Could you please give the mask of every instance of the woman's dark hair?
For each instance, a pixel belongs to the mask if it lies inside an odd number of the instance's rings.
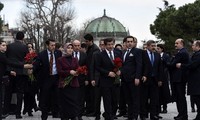
[[[120,44],[116,44],[115,47],[116,49],[119,45],[122,49],[122,45]]]
[[[1,38],[0,40],[0,44],[4,43],[5,41],[4,42]]]
[[[158,45],[156,46],[161,48],[163,52],[165,52],[165,48],[163,44],[156,44]]]
[[[27,43],[27,46],[30,45],[32,46],[32,49],[34,49],[33,43]]]

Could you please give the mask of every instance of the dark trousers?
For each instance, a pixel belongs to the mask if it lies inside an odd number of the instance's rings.
[[[105,116],[105,120],[113,120],[113,111],[111,110],[113,110],[112,106],[113,102],[112,104],[112,99],[115,99],[114,94],[114,87],[101,87],[101,89],[103,96],[103,100],[105,113],[104,118]]]
[[[27,77],[29,76],[23,75],[18,75],[14,77],[12,76],[10,77],[11,81],[15,83],[10,83],[13,84],[14,84],[15,88],[14,92],[15,91],[17,95],[17,103],[16,110],[15,114],[17,115],[21,115],[21,111],[22,107],[23,96],[27,83]],[[11,94],[10,97],[11,99]]]
[[[119,103],[120,91],[120,85],[119,84],[115,84],[113,87],[113,91],[112,104],[112,115],[115,116],[116,116],[117,111],[119,107]]]
[[[101,108],[101,96],[102,98],[101,88],[99,86],[95,86],[95,114],[96,116],[100,116],[101,114],[100,110]]]
[[[85,101],[86,99],[86,112],[89,113],[94,113],[95,111],[95,87],[94,87],[90,84],[86,86]]]
[[[193,109],[195,109],[195,101],[193,96],[191,94],[190,98],[190,102],[192,110]]]
[[[197,112],[196,119],[199,120],[200,118],[200,95],[192,95],[193,98],[195,103],[196,103],[197,107]]]
[[[127,100],[125,96],[125,91],[126,93],[124,85],[125,84],[121,83],[120,92],[119,105],[119,110],[120,114],[126,114],[127,112]]]
[[[125,88],[122,88],[126,91],[125,94],[128,104],[128,117],[129,119],[138,118],[138,116],[140,109],[140,86],[135,86],[134,82],[124,82],[123,85],[124,83],[123,87]]]
[[[58,90],[59,92],[57,84],[58,80],[58,75],[53,75],[55,76],[49,76],[49,78],[45,79],[44,83],[41,89],[40,100],[40,105],[39,103],[42,113],[42,119],[47,119],[48,115],[48,113],[51,109],[52,113],[53,117],[54,115],[58,115],[59,111],[59,101]]]
[[[27,87],[28,86],[26,90],[25,89],[24,98],[24,110],[22,111],[27,112],[32,112],[32,109],[35,108],[36,110],[37,106],[36,102],[35,97],[38,92],[38,89],[36,81],[30,81],[29,79],[28,83]]]
[[[186,83],[182,82],[173,82],[172,87],[172,93],[173,97],[175,100],[178,112],[178,116],[187,116],[187,104],[185,95],[186,93]]]
[[[159,99],[158,82],[159,81],[156,81],[154,77],[151,77],[151,78],[146,81],[146,82],[141,84],[141,101],[140,99],[141,105],[140,103],[141,107],[141,111],[140,113],[141,117],[145,117],[148,112],[148,107],[146,103],[148,103],[148,97],[150,100],[150,106],[149,111],[150,109],[150,115],[153,116],[158,115],[158,111]]]

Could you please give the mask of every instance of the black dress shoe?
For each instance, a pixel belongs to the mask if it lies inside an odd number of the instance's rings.
[[[157,115],[158,118],[161,119],[164,117]]]
[[[163,110],[163,111],[160,112],[162,113],[167,113],[167,110]]]
[[[96,120],[100,120],[101,119],[100,116],[96,116],[95,119]]]
[[[53,115],[52,118],[60,118],[60,115],[56,114],[57,115]]]
[[[90,113],[86,114],[87,117],[95,117],[95,112]]]
[[[33,116],[32,112],[28,112],[28,116]]]
[[[1,118],[4,119],[10,115],[8,114],[2,114]]]
[[[125,115],[122,116],[125,117],[127,118],[128,116],[128,114],[125,114]]]
[[[192,107],[191,112],[195,112],[195,108],[193,108]]]
[[[119,117],[121,117],[127,114],[124,113],[120,113],[116,116]]]
[[[188,116],[186,115],[182,116],[178,116],[173,119],[177,120],[188,120]]]
[[[78,116],[78,120],[82,120],[84,119],[80,116],[79,118]]]
[[[40,110],[40,108],[39,107],[35,107],[34,110],[36,112]]]
[[[159,117],[157,116],[152,116],[151,115],[150,120],[159,120]]]
[[[146,118],[145,117],[141,117],[140,120],[146,120]]]
[[[16,119],[22,119],[22,116],[20,115],[16,115]]]

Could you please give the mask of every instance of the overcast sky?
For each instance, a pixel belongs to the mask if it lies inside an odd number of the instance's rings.
[[[75,8],[76,12],[76,19],[74,23],[77,27],[83,26],[82,25],[82,23],[89,19],[103,16],[103,10],[106,9],[106,15],[110,17],[114,18],[120,21],[126,28],[126,29],[130,31],[130,34],[136,37],[140,40],[149,39],[155,39],[155,37],[150,33],[149,26],[155,19],[159,12],[158,8],[156,7],[160,7],[163,8],[164,4],[162,0],[73,0],[72,4]],[[24,4],[23,4],[22,0],[0,0],[4,5],[4,7],[0,14],[5,16],[5,21],[9,23],[10,27],[16,27],[16,21],[19,15],[20,10],[22,10]],[[185,4],[194,2],[196,0],[168,0],[170,4],[175,4],[176,8]]]

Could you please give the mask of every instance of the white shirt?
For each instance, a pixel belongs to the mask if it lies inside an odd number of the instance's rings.
[[[110,59],[110,50],[109,52],[106,48],[106,51]],[[112,49],[111,53],[114,60],[114,53]]]
[[[52,75],[56,75],[57,73],[56,62],[54,52],[53,55],[53,62]],[[50,62],[51,52],[48,50],[47,50],[49,62]]]
[[[76,51],[78,52],[75,52],[74,50],[73,55],[75,59],[76,57],[76,53],[77,53],[77,58],[79,61],[80,57],[80,52]]]

